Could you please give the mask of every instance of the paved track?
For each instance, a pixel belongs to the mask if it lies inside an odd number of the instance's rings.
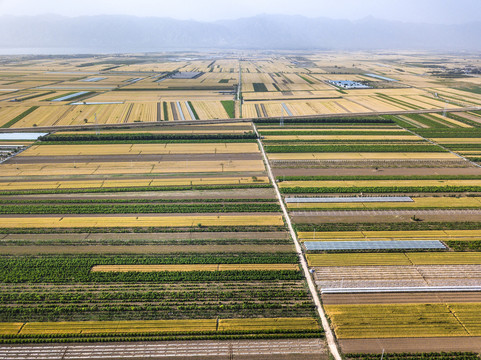
[[[234,359],[239,357],[252,356],[292,355],[294,360],[297,355],[309,355],[316,359],[322,354],[326,354],[321,339],[290,339],[288,340],[252,340],[218,341],[158,342],[148,343],[94,344],[56,345],[0,346],[0,360],[77,360],[84,359],[95,360],[100,359],[109,360],[132,359],[163,359],[167,358],[188,359],[200,359],[211,358],[228,359],[231,354]]]

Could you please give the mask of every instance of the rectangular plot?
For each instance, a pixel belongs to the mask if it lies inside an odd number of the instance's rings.
[[[413,198],[405,196],[393,197],[385,196],[387,197],[320,197],[300,198],[302,197],[294,198],[286,198],[285,201],[287,203],[354,203],[377,202],[413,202]]]
[[[308,241],[304,242],[305,246],[307,250],[335,251],[342,250],[381,250],[424,249],[436,249],[443,250],[447,248],[439,241],[435,240],[433,241],[328,241],[320,242]]]

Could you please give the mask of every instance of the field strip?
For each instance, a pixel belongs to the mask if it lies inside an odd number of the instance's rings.
[[[228,330],[239,331],[245,330],[256,331],[266,330],[269,331],[282,330],[286,331],[303,330],[316,330],[320,329],[317,320],[313,318],[250,318],[245,319],[199,319],[177,320],[150,320],[128,321],[83,321],[61,322],[38,322],[16,323],[0,323],[0,329],[10,329],[2,335],[16,335],[21,327],[19,335],[56,335],[67,334],[71,335],[90,334],[114,334],[137,333],[162,333],[203,332],[230,331]],[[217,323],[219,320],[219,327]]]
[[[94,180],[72,181],[30,181],[0,182],[0,190],[5,191],[43,189],[74,189],[97,188],[112,188],[135,187],[150,187],[173,186],[188,186],[211,185],[238,184],[257,184],[268,183],[268,177],[257,177],[253,179],[252,177],[236,177],[194,178],[190,177],[188,178],[169,179],[149,178],[130,180],[108,180]]]
[[[481,238],[481,230],[422,230],[418,231],[355,231],[333,232],[298,232],[299,238],[303,240],[317,240],[352,239],[359,240],[363,239],[368,240],[391,239],[435,239],[458,240],[471,239],[475,240]]]
[[[71,216],[59,217],[0,217],[0,228],[74,228],[103,227],[107,228],[116,227],[188,227],[211,226],[283,226],[284,223],[281,215],[239,215],[199,216],[193,216],[185,215],[183,216],[86,216],[75,217]]]
[[[171,272],[209,271],[298,271],[299,267],[298,264],[183,264],[181,265],[96,265],[90,271],[95,272]]]
[[[414,216],[413,210],[401,210],[393,209],[377,210],[373,209],[371,210],[337,210],[315,211],[297,211],[290,212],[291,216],[300,217],[330,217],[334,216],[341,217],[364,216],[388,216],[386,215],[395,216]],[[432,210],[415,209],[415,215],[425,216],[428,215],[451,215],[455,216],[468,215],[481,215],[481,209],[430,209]]]
[[[353,266],[375,266],[380,265],[384,266],[415,265],[481,265],[481,253],[457,252],[452,252],[430,253],[421,252],[419,253],[358,253],[338,254],[334,253],[328,254],[306,254],[309,266],[327,267],[332,266],[346,267]]]
[[[345,141],[354,140],[377,141],[386,141],[388,142],[393,140],[406,141],[423,141],[420,137],[412,135],[265,135],[264,139],[268,141],[277,141],[281,140],[285,141],[290,140],[334,140]]]
[[[89,344],[79,344],[57,345],[45,344],[14,346],[0,346],[0,359],[5,360],[32,359],[41,360],[57,360],[98,359],[113,360],[139,358],[144,359],[151,358],[158,359],[176,357],[184,359],[198,359],[200,355],[206,358],[210,356],[218,356],[227,359],[230,354],[237,356],[249,355],[253,356],[264,355],[268,356],[277,355],[282,356],[294,354],[307,354],[318,355],[325,354],[326,350],[321,339],[292,339],[258,340],[248,339],[250,340],[223,341],[209,340],[185,341],[175,341],[147,343]]]
[[[262,143],[258,138],[259,149],[260,147],[267,171],[276,193],[277,198],[282,210],[284,219],[287,225],[290,234],[295,244],[296,250],[312,297],[318,314],[321,320],[322,327],[324,331],[330,352],[334,358],[334,360],[342,360],[333,332],[328,321],[319,297],[318,291],[309,271],[309,267],[294,229],[275,178],[272,171],[269,161]],[[259,135],[255,125],[253,122],[253,128],[257,135]]]
[[[178,144],[172,143],[160,143],[158,144],[117,144],[114,146],[106,144],[92,145],[71,145],[67,146],[61,145],[35,145],[30,148],[19,156],[66,156],[73,155],[77,156],[98,155],[137,155],[141,154],[145,155],[152,154],[209,154],[232,153],[260,153],[256,143],[203,143],[199,144],[191,143],[182,143]]]
[[[427,303],[425,304],[408,304],[334,305],[326,305],[326,310],[336,327],[336,333],[339,338],[375,338],[398,337],[432,337],[455,336],[481,336],[481,326],[479,319],[480,303]]]
[[[474,179],[466,180],[460,179],[462,180],[351,180],[315,181],[283,181],[279,183],[279,188],[308,187],[330,188],[337,187],[345,188],[350,187],[358,188],[356,187],[428,187],[465,186],[481,186],[481,180]],[[440,198],[443,200],[447,200],[447,198]]]
[[[386,153],[378,153],[374,152],[370,153],[365,152],[361,153],[357,152],[347,153],[338,152],[338,153],[327,152],[325,153],[270,153],[268,156],[270,160],[394,160],[398,159],[403,160],[416,160],[439,159],[459,159],[459,157],[453,154],[446,152],[437,152],[431,153],[427,152],[405,153],[398,152]]]
[[[49,163],[25,164],[3,164],[1,176],[43,176],[47,173],[52,176],[58,175],[62,176],[69,175],[95,175],[118,174],[155,174],[164,173],[168,174],[179,173],[207,173],[214,172],[221,173],[234,171],[235,172],[264,172],[265,168],[262,160],[245,160],[189,161],[188,159],[184,161],[157,161],[117,162],[97,162]]]

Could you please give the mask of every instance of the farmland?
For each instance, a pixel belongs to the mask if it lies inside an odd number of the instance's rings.
[[[171,54],[74,56],[40,58],[2,57],[0,64],[0,126],[4,132],[41,132],[40,139],[0,138],[5,160],[0,166],[0,342],[9,347],[36,346],[40,352],[63,343],[97,349],[101,342],[114,342],[104,346],[177,346],[180,350],[206,343],[199,356],[211,345],[229,355],[229,346],[277,348],[279,359],[295,359],[303,338],[311,338],[317,358],[328,359],[328,344],[334,358],[337,344],[346,359],[369,358],[361,353],[393,352],[480,351],[479,313],[481,301],[481,143],[480,94],[468,90],[481,84],[476,74],[447,79],[437,76],[439,55],[404,52],[393,54],[315,52],[281,53],[247,52],[185,54],[179,51]],[[462,58],[444,53],[444,66],[470,69],[480,61],[466,52]],[[434,354],[431,358],[452,359],[463,356]],[[246,355],[245,359],[260,359],[261,353]],[[342,88],[343,84],[358,83],[357,88]]]

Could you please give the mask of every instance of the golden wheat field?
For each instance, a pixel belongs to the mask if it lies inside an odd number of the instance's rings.
[[[115,227],[186,227],[219,226],[283,226],[283,220],[281,215],[220,215],[216,216],[210,215],[185,215],[183,216],[81,216],[76,217],[72,216],[58,217],[60,216],[48,217],[0,217],[0,227],[5,228],[79,228],[100,227],[104,228]]]

